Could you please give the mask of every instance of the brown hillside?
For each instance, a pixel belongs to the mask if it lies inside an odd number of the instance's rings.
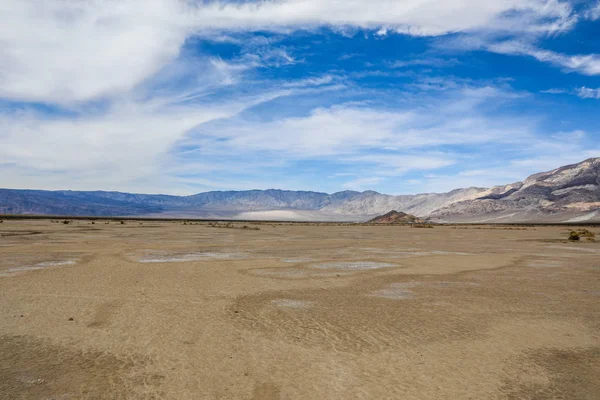
[[[407,214],[403,212],[393,210],[385,214],[374,218],[368,221],[368,223],[387,224],[405,224],[424,223],[425,221],[413,215]]]

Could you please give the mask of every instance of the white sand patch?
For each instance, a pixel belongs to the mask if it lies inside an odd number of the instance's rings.
[[[349,273],[337,272],[327,272],[323,270],[310,270],[299,268],[265,268],[263,269],[252,270],[250,273],[254,275],[272,278],[287,278],[296,279],[319,278],[326,278],[344,276]]]
[[[409,299],[414,297],[413,291],[407,290],[407,284],[401,283],[396,284],[391,284],[389,287],[382,289],[369,293],[369,296],[374,297],[378,297],[390,299],[397,300]]]
[[[543,261],[541,260],[537,260],[539,261],[533,261],[526,264],[530,267],[537,268],[549,268],[547,267],[553,268],[562,266],[562,263],[558,261],[551,260],[547,260]]]
[[[472,253],[459,252],[445,251],[430,251],[432,252],[428,252],[432,255],[472,255]]]
[[[575,217],[564,221],[562,222],[570,223],[587,221],[592,219],[598,215],[598,211],[594,211],[592,212],[581,216]]]
[[[261,276],[274,277],[280,277],[284,278],[288,277],[293,278],[306,277],[310,275],[306,270],[291,268],[267,268],[265,269],[261,269],[252,271],[253,274]]]
[[[600,252],[600,250],[582,247],[559,246],[547,246],[547,248],[558,249],[575,251],[582,252],[596,253]]]
[[[435,250],[433,251],[390,251],[385,254],[387,258],[407,258],[422,257],[436,255],[472,255],[472,253],[457,252],[447,251]]]
[[[285,263],[304,263],[313,261],[313,259],[311,258],[288,258],[280,260]]]
[[[240,213],[233,216],[232,219],[241,220],[275,221],[338,221],[359,222],[365,219],[365,217],[340,214],[325,213],[320,211],[302,210],[269,210],[267,211],[253,211]]]
[[[418,248],[398,248],[394,247],[393,249],[385,248],[384,248],[362,247],[364,248],[358,248],[357,250],[375,253],[386,253],[386,254],[391,252],[396,253],[403,253],[418,252],[422,250]]]
[[[196,253],[153,253],[137,259],[136,261],[143,263],[161,263],[184,262],[189,262],[213,259],[220,260],[229,260],[231,259],[236,260],[248,258],[246,253],[227,253],[205,252],[198,252]]]
[[[410,282],[394,283],[385,288],[369,293],[369,296],[376,297],[382,297],[392,299],[406,299],[413,298],[416,294],[411,290],[407,290],[422,287],[435,287],[439,288],[450,287],[472,287],[479,286],[479,284],[474,282],[456,282],[440,281],[426,282],[412,281]]]
[[[6,270],[0,271],[0,276],[10,276],[31,271],[51,268],[60,266],[69,265],[74,265],[76,262],[72,260],[65,260],[61,261],[53,261],[41,262],[36,264],[24,266],[14,267],[10,268]]]
[[[368,270],[386,268],[395,267],[395,264],[377,262],[359,261],[354,262],[331,262],[327,263],[315,264],[311,265],[311,268],[320,269],[350,270]]]
[[[287,308],[296,309],[306,309],[312,306],[313,302],[309,301],[298,300],[286,299],[277,299],[272,301],[272,303],[278,306]]]

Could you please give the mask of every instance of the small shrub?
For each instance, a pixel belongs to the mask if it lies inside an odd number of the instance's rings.
[[[568,240],[573,241],[579,241],[580,239],[580,235],[575,231],[571,231],[569,235]]]
[[[0,220],[0,224],[4,222],[3,220]]]
[[[576,232],[578,233],[580,237],[593,238],[595,237],[595,233],[592,232],[586,229],[580,229]]]
[[[69,220],[68,220],[64,220],[62,223],[66,225],[71,223],[70,222]]]
[[[125,224],[125,221],[120,221],[120,224],[123,225]]]
[[[414,228],[434,228],[434,226],[430,224],[412,224],[411,226]]]

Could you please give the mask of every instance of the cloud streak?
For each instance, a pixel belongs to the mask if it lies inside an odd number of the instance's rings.
[[[459,41],[465,49],[528,57],[586,76],[600,75],[600,60],[597,54],[565,54],[540,48],[541,39],[571,31],[580,19],[596,19],[597,4],[578,15],[567,0],[503,0],[484,2],[477,0],[292,0],[270,1],[114,0],[5,0],[0,8],[0,152],[1,186],[46,188],[113,189],[153,192],[188,193],[205,189],[286,187],[324,185],[314,176],[332,176],[336,187],[360,189],[375,185],[395,185],[402,179],[410,181],[413,189],[445,188],[441,181],[421,179],[424,171],[432,176],[442,170],[459,170],[464,162],[483,163],[499,157],[496,148],[512,159],[527,160],[524,147],[540,149],[539,157],[556,157],[555,149],[541,146],[543,112],[530,117],[517,109],[531,93],[512,90],[503,78],[446,76],[441,72],[449,68],[466,74],[475,64],[465,63],[457,50]],[[403,56],[401,60],[381,59],[369,65],[380,41],[393,42],[388,54]],[[575,93],[584,98],[599,98],[598,90],[580,86]],[[331,54],[340,38],[359,45],[341,48],[345,55]],[[422,50],[419,46],[445,45],[455,40],[448,52]],[[585,143],[590,137],[569,137],[572,143]]]
[[[400,2],[387,0],[349,0],[342,2],[331,0],[294,0],[234,3],[213,1],[196,3],[180,0],[87,0],[83,1],[5,0],[0,8],[0,41],[3,47],[0,57],[0,97],[23,101],[34,101],[67,104],[120,95],[133,89],[177,59],[187,38],[194,35],[201,37],[222,37],[223,33],[262,30],[284,32],[328,26],[373,29],[384,27],[391,31],[420,36],[442,35],[454,32],[469,32],[481,30],[520,32],[524,30],[551,31],[566,29],[572,18],[572,10],[567,2],[552,0],[506,0],[487,2],[476,0],[409,0]],[[269,62],[278,65],[296,62],[283,48],[251,53],[256,62]]]

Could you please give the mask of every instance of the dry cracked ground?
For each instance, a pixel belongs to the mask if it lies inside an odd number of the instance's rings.
[[[565,242],[567,227],[529,227],[516,230],[498,226],[415,228],[392,226],[256,224],[261,230],[215,228],[203,223],[73,221],[69,223],[6,220],[0,226],[0,399],[499,399],[600,399],[600,241]]]

